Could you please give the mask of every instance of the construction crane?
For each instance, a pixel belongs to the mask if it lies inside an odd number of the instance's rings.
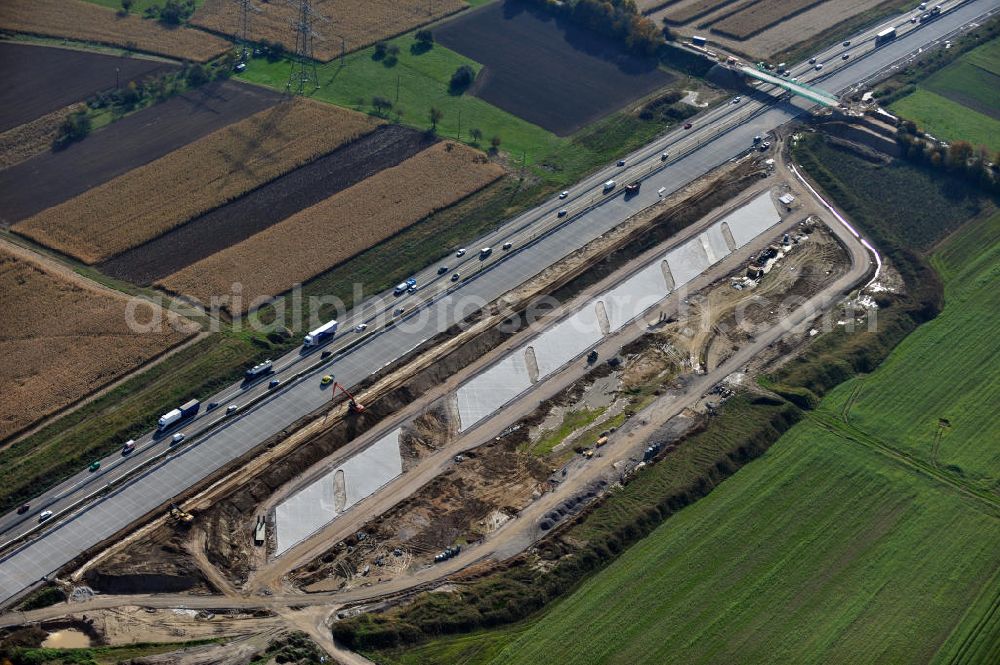
[[[338,389],[349,398],[348,407],[350,413],[356,414],[360,414],[365,411],[365,407],[342,385],[335,381],[332,391],[332,396],[335,397]]]

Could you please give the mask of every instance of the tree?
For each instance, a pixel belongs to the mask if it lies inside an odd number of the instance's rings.
[[[501,143],[501,139],[499,135],[495,135],[490,139],[490,143],[493,151],[497,151]]]
[[[475,78],[475,72],[470,65],[464,64],[456,69],[450,80],[449,89],[452,94],[461,94],[471,85]]]
[[[159,10],[159,21],[170,26],[177,26],[184,22],[194,12],[194,6],[192,0],[166,0],[165,4]]]
[[[482,130],[476,127],[470,128],[470,135],[474,143],[474,144],[478,145],[482,138],[483,134]]]
[[[434,39],[430,30],[426,29],[416,31],[414,35],[415,41],[411,46],[411,53],[418,55],[427,52],[433,47]]]
[[[119,11],[119,15],[124,16],[128,14],[134,4],[134,0],[121,0],[121,10]]]
[[[69,114],[60,127],[56,137],[53,142],[53,148],[57,150],[65,148],[72,143],[83,139],[90,133],[92,126],[91,119],[86,111],[80,111]]]
[[[971,144],[965,141],[955,141],[948,147],[948,163],[951,168],[959,168],[964,166],[968,160],[972,158],[974,150]]]
[[[372,105],[378,114],[385,117],[387,111],[392,108],[393,104],[392,101],[384,97],[375,95],[372,99]]]
[[[375,44],[374,50],[372,56],[372,60],[380,60],[386,57],[388,45],[385,41],[380,41]]]
[[[190,66],[185,73],[185,78],[189,86],[193,88],[199,87],[210,80],[210,77],[204,65],[197,63]]]
[[[437,124],[443,117],[443,112],[439,109],[435,107],[431,107],[429,111],[429,117],[432,124],[432,131],[436,131]]]

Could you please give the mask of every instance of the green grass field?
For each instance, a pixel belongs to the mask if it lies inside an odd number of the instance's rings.
[[[823,402],[823,410],[847,421],[850,427],[980,488],[1000,493],[1000,412],[994,407],[1000,403],[1000,339],[995,332],[1000,304],[1000,213],[974,223],[934,255],[934,265],[945,280],[945,308],[935,320],[921,327],[906,338],[876,372],[841,385]]]
[[[919,83],[917,90],[890,105],[890,110],[896,114],[916,122],[921,129],[940,139],[968,141],[974,145],[985,145],[992,151],[1000,150],[1000,40],[995,39],[964,54],[951,64],[936,72]]]
[[[947,287],[944,312],[906,339],[873,374],[835,387],[816,410],[776,442],[764,456],[673,517],[536,620],[501,630],[435,641],[400,653],[386,652],[384,662],[415,663],[711,663],[996,662],[1000,654],[1000,488],[996,487],[998,426],[996,377],[1000,372],[1000,356],[991,337],[1000,317],[995,289],[1000,242],[999,215],[971,223],[940,246],[933,256]],[[937,465],[928,463],[939,417],[952,419],[937,448]],[[963,473],[947,469],[948,464],[962,467]]]
[[[974,146],[984,145],[992,151],[1000,150],[1000,122],[929,90],[918,88],[915,92],[893,103],[890,107],[892,113],[915,122],[920,129],[939,139],[968,141]]]

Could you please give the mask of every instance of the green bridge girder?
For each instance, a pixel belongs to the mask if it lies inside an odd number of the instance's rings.
[[[793,82],[781,76],[776,76],[764,71],[748,66],[741,66],[740,71],[747,75],[770,84],[777,85],[796,95],[800,96],[827,107],[838,107],[840,102],[834,95],[820,89]]]

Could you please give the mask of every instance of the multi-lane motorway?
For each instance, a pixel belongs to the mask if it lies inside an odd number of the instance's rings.
[[[421,289],[398,299],[384,293],[351,312],[342,322],[339,337],[323,348],[335,352],[325,361],[317,353],[292,353],[275,361],[275,376],[283,385],[268,391],[269,378],[250,386],[235,385],[203,402],[218,402],[220,407],[181,426],[189,439],[172,451],[164,438],[143,437],[132,455],[108,457],[96,473],[83,472],[34,500],[28,515],[9,514],[0,519],[0,541],[9,542],[36,529],[38,512],[46,508],[57,514],[39,534],[11,547],[0,559],[0,602],[4,602],[85,551],[330,400],[331,392],[319,385],[319,377],[329,372],[349,387],[397,359],[485,303],[490,302],[657,200],[660,188],[670,194],[720,164],[748,150],[753,140],[804,112],[808,102],[783,99],[771,102],[758,95],[735,104],[727,104],[694,118],[692,130],[676,130],[625,158],[625,167],[609,167],[577,184],[565,200],[555,199],[504,224],[501,228],[470,246],[466,257],[446,259],[450,271],[438,277],[436,263],[416,276]],[[834,93],[847,90],[997,9],[996,0],[971,0],[960,4],[929,24],[913,26],[903,16],[894,23],[905,28],[897,40],[875,50],[873,43],[876,28],[851,39],[851,47],[837,46],[815,55],[828,65],[818,73],[807,62],[792,68],[798,79]],[[601,183],[613,177],[619,185],[642,177],[643,187],[635,197],[601,194]],[[407,311],[391,326],[382,325],[400,305]],[[493,256],[480,262],[478,247],[493,246]],[[86,498],[111,484],[116,483],[104,496],[85,502]],[[371,323],[362,335],[351,331],[360,322]],[[230,403],[242,407],[234,416],[224,416]],[[450,282],[452,272],[460,272],[462,281]],[[565,218],[555,215],[563,207],[570,212]],[[505,242],[513,243],[509,252],[500,249]],[[665,163],[660,156],[664,151],[671,155]]]

